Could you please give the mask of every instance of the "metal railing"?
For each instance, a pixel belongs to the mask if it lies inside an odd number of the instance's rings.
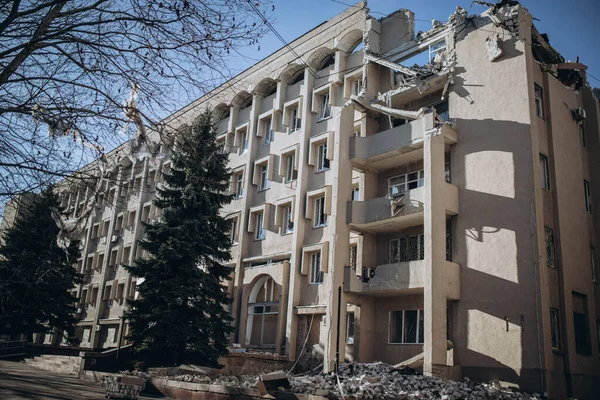
[[[26,341],[0,341],[0,358],[13,356],[18,355],[25,354],[25,347]]]

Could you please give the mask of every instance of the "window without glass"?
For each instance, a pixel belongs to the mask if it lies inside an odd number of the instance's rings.
[[[270,187],[270,180],[269,182],[267,173],[268,169],[267,165],[262,165],[258,168],[260,168],[259,172],[260,176],[259,189],[260,191],[269,189]]]
[[[327,225],[327,216],[325,213],[325,196],[314,199],[314,215],[313,219],[314,223],[313,227],[323,227]]]
[[[432,62],[437,54],[445,49],[446,47],[445,39],[440,41],[439,41],[429,46],[429,62]]]
[[[414,235],[412,236],[405,236],[390,240],[389,245],[389,263],[396,263],[420,260],[424,260],[424,235]]]
[[[535,102],[536,114],[539,118],[543,119],[544,117],[543,96],[543,90],[539,85],[535,84],[534,86],[535,98]]]
[[[539,154],[540,181],[543,189],[550,190],[549,174],[548,171],[549,171],[548,166],[548,160],[546,156],[542,154]]]
[[[295,153],[292,153],[287,156],[286,157],[286,169],[285,182],[288,183],[292,181],[297,179],[297,171],[295,168],[295,157],[296,157]]]
[[[597,266],[596,251],[595,247],[591,246],[590,247],[590,258],[591,262],[592,280],[595,283],[599,282],[598,281],[598,273]]]
[[[352,189],[351,196],[351,200],[354,201],[359,201],[360,193],[360,191],[359,186],[354,186]]]
[[[319,108],[318,121],[331,117],[331,106],[329,103],[329,92],[326,93],[320,96],[319,101]]]
[[[358,94],[362,91],[363,85],[362,79],[358,79],[352,82],[352,94],[355,95],[360,95]]]
[[[354,344],[354,337],[355,317],[354,312],[349,312],[345,315],[347,315],[346,320],[346,343],[349,344]]]
[[[547,262],[547,266],[552,268],[556,268],[556,261],[555,246],[554,233],[552,229],[545,227],[545,240],[546,250]]]
[[[256,213],[255,218],[255,239],[258,240],[264,240],[266,237],[266,229],[264,229],[263,213],[261,211],[260,213]]]
[[[580,136],[580,140],[581,146],[585,147],[587,146],[587,142],[586,137],[584,126],[582,122],[581,121],[578,125],[579,134]]]
[[[586,180],[584,180],[584,188],[585,202],[586,212],[591,213],[592,211],[591,191],[589,182]]]
[[[327,159],[327,143],[323,143],[318,146],[317,153],[317,172],[319,172],[324,171],[329,169],[330,165],[329,159]]]
[[[301,120],[299,117],[298,109],[297,107],[290,109],[290,133],[294,132],[300,129],[301,129]]]
[[[321,252],[311,253],[310,276],[310,284],[321,284],[323,281],[323,273],[321,270]]]
[[[574,329],[576,346],[576,352],[582,354],[590,354],[590,339],[588,322],[588,317],[587,296],[576,292],[572,292]]]
[[[288,205],[283,207],[282,212],[282,233],[289,233],[293,232],[293,226],[292,218],[291,205]]]
[[[400,311],[390,311],[389,332],[389,344],[418,344],[423,343],[424,335],[424,326],[423,310],[404,310]]]
[[[418,171],[393,177],[389,179],[389,193],[394,196],[403,194],[410,190],[420,187],[424,186],[424,171]]]
[[[560,321],[559,316],[559,310],[555,308],[550,308],[551,335],[552,348],[556,350],[560,350],[561,348],[560,326],[559,321]]]

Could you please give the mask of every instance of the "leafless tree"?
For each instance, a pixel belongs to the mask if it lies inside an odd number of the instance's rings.
[[[38,189],[51,181],[68,176],[92,159],[129,138],[136,129],[124,112],[133,85],[138,92],[137,105],[144,124],[151,125],[218,84],[231,74],[227,59],[242,47],[258,45],[258,40],[267,29],[258,10],[268,17],[274,7],[270,2],[239,0],[0,0],[0,197]]]

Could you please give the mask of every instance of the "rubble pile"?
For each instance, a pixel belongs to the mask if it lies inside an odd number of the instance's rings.
[[[339,384],[334,374],[298,377],[291,378],[291,392],[308,394],[327,395],[333,394],[337,396],[355,399],[436,399],[447,400],[470,399],[540,399],[539,394],[527,394],[500,387],[498,383],[486,384],[472,382],[467,378],[462,382],[449,381],[440,378],[418,375],[411,369],[396,370],[393,366],[383,363],[376,363],[362,364],[352,363],[343,365],[340,369]]]
[[[253,375],[229,376],[225,375],[221,375],[212,378],[206,375],[200,375],[184,374],[171,377],[168,379],[179,381],[195,383],[200,383],[232,387],[255,388],[257,387],[258,378]]]

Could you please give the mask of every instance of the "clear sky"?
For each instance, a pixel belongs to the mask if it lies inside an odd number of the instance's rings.
[[[600,80],[600,0],[522,0],[521,4],[529,10],[533,16],[540,21],[533,21],[540,33],[547,33],[551,44],[567,60],[575,61],[576,57],[580,56],[580,61],[588,66],[588,79],[592,87],[600,87],[600,82],[589,76],[589,74]],[[319,24],[338,14],[348,7],[342,3],[352,5],[359,0],[352,0],[275,0],[274,22],[273,26],[286,41],[290,42]],[[471,0],[369,0],[368,5],[372,16],[379,18],[401,8],[409,9],[415,13],[416,23],[416,31],[431,29],[431,20],[436,19],[444,23],[459,4],[471,14],[480,14],[488,8],[475,4],[471,5]],[[246,61],[241,61],[242,70],[282,47],[282,43],[273,33],[260,41],[260,52],[256,46],[243,53],[248,56]]]

